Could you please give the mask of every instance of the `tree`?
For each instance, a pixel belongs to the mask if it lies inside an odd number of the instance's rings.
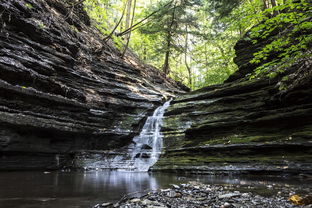
[[[168,75],[170,72],[170,58],[173,52],[183,52],[183,47],[177,43],[177,39],[184,35],[187,31],[181,30],[186,26],[189,28],[196,27],[196,19],[194,15],[187,10],[192,10],[196,9],[196,6],[200,5],[200,1],[196,0],[175,0],[170,2],[170,7],[164,7],[163,5],[169,2],[162,2],[151,10],[159,10],[159,8],[163,8],[155,15],[152,18],[140,31],[144,34],[156,34],[161,38],[162,46],[159,52],[164,54],[164,60],[162,68],[165,74]]]

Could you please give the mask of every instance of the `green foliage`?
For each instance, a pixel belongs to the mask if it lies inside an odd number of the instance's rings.
[[[106,36],[109,35],[115,24],[117,23],[118,19],[118,15],[121,15],[121,11],[119,10],[117,5],[114,5],[114,7],[110,7],[112,6],[112,2],[109,0],[88,0],[84,1],[84,7],[87,12],[91,18],[92,19],[94,20],[95,25],[99,30],[102,34]],[[112,39],[115,44],[115,46],[121,50],[123,46],[122,40],[119,38],[114,34],[113,33],[112,38]]]
[[[26,3],[25,6],[29,9],[33,9],[33,8],[32,4],[28,3]]]
[[[133,23],[139,22],[151,14],[152,15],[132,30],[129,46],[145,63],[153,65],[160,69],[164,66],[167,54],[170,67],[170,72],[169,76],[185,84],[194,89],[213,84],[223,83],[237,68],[233,60],[235,56],[234,46],[241,37],[255,44],[266,42],[267,44],[254,54],[254,59],[250,62],[260,65],[249,78],[254,78],[265,75],[273,77],[281,73],[307,51],[311,46],[311,32],[312,28],[311,17],[311,5],[302,0],[297,1],[285,0],[276,0],[277,5],[263,11],[263,0],[159,0],[155,1],[147,0],[137,0]],[[110,34],[122,15],[127,0],[86,0],[83,5],[99,30],[106,36]],[[111,39],[120,50],[124,50],[126,39],[112,35]],[[125,30],[127,24],[125,17],[116,30],[117,34]],[[244,35],[250,30],[249,36]]]
[[[298,58],[302,57],[311,45],[312,41],[312,24],[311,19],[312,9],[311,4],[306,3],[304,0],[295,3],[290,1],[288,3],[265,10],[260,16],[262,23],[252,29],[250,35],[254,44],[265,39],[268,42],[262,49],[255,53],[251,63],[257,64],[261,64],[249,78],[253,78],[265,75],[272,78],[285,71],[285,69],[291,66]],[[272,12],[277,15],[272,16]]]
[[[217,16],[212,16],[206,12],[211,9],[211,4],[207,3],[205,8],[203,8],[200,19],[203,19],[201,29],[202,27],[202,37],[195,49],[194,54],[197,60],[197,66],[199,70],[196,83],[196,88],[198,88],[213,84],[217,84],[221,83],[228,78],[231,74],[237,70],[237,66],[233,61],[235,54],[234,47],[237,41],[244,36],[245,32],[249,30],[254,25],[258,23],[258,19],[256,15],[260,10],[260,1],[248,1],[243,4],[239,4],[239,6],[231,9],[231,11],[228,15],[221,17],[219,13],[215,14]]]
[[[47,27],[43,24],[45,23],[39,22],[38,21],[38,25],[40,29],[45,29]]]
[[[211,13],[214,17],[215,16],[222,18],[228,16],[235,8],[239,6],[242,1],[240,0],[211,0],[208,2],[209,8],[208,6],[207,12]]]

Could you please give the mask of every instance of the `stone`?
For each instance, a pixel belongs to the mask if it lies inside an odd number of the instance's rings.
[[[131,199],[130,202],[133,203],[137,203],[141,201],[141,199],[137,198],[133,198],[135,199]]]
[[[179,186],[175,184],[170,184],[174,187],[172,188],[179,189],[180,189],[180,186]]]
[[[118,152],[122,152],[122,148],[130,144],[134,135],[138,135],[145,119],[155,108],[159,106],[167,99],[187,90],[182,85],[165,76],[162,72],[155,68],[144,64],[135,57],[120,58],[121,53],[113,44],[103,41],[103,36],[95,27],[91,26],[89,18],[83,7],[76,7],[70,11],[70,1],[56,0],[28,0],[27,3],[31,4],[35,9],[25,9],[25,1],[13,0],[11,1],[0,1],[1,25],[0,42],[0,139],[1,164],[0,170],[19,169],[55,169],[74,164],[76,168],[82,168],[87,160],[83,158],[78,159],[74,157],[76,153],[80,155],[84,154],[92,157],[93,151],[114,149]],[[42,24],[47,24],[43,29]]]
[[[150,153],[141,153],[141,156],[139,157],[144,158],[150,158],[151,157]]]
[[[174,198],[178,196],[178,195],[175,191],[171,190],[172,191],[167,192],[167,196],[171,198]]]
[[[141,201],[141,204],[147,206],[145,205],[150,205],[155,203],[156,202],[146,199],[145,199]]]
[[[226,202],[219,208],[229,208],[233,206],[229,203],[227,202]]]
[[[152,147],[146,144],[143,144],[141,148],[141,149],[145,150],[149,150],[153,148]]]
[[[230,193],[226,194],[223,194],[218,196],[219,199],[229,198],[241,196],[241,194],[239,193]]]
[[[254,190],[262,190],[263,187],[259,187],[258,185],[252,185],[252,191],[249,193],[241,193],[237,190],[246,187],[232,186],[227,186],[227,190],[231,190],[231,193],[224,193],[225,186],[217,185],[212,185],[208,186],[204,184],[197,183],[198,188],[196,192],[194,190],[191,184],[186,185],[184,186],[180,185],[179,193],[173,190],[165,191],[161,190],[157,190],[141,197],[140,199],[141,201],[137,203],[131,203],[131,199],[124,202],[118,207],[155,207],[182,207],[186,208],[190,207],[195,208],[209,207],[220,208],[230,208],[253,207],[263,207],[286,208],[290,208],[295,206],[289,201],[283,197],[276,197],[273,191],[270,196],[265,196],[257,195]],[[294,186],[285,188],[284,186],[280,187],[276,186],[276,189],[287,189],[287,192],[294,192],[303,191],[303,188],[298,185]],[[202,193],[205,193],[205,191],[208,187],[212,190],[209,193],[206,197],[201,197]],[[304,189],[304,191],[311,192],[311,188]],[[176,194],[181,194],[181,197],[172,197]],[[310,208],[310,205],[306,205],[305,208]],[[219,197],[223,195],[228,195],[225,197]],[[151,197],[154,200],[150,200]],[[239,194],[241,196],[236,196]],[[191,192],[188,191],[191,189]],[[232,195],[236,195],[235,197]]]
[[[102,202],[101,207],[112,207],[114,205],[112,203],[108,202],[104,203],[103,204]]]

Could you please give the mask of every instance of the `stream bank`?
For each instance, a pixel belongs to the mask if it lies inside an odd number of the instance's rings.
[[[284,189],[285,196],[290,193],[292,189],[299,190],[304,190],[311,187],[312,183],[311,179],[302,177],[255,176],[253,175],[229,176],[196,175],[192,174],[161,173],[106,171],[15,171],[3,172],[0,172],[0,203],[1,207],[12,208],[61,208],[81,208],[92,207],[97,204],[101,204],[105,202],[117,203],[122,197],[126,195],[132,198],[138,198],[144,193],[162,189],[173,188],[171,184],[186,184],[190,181],[195,181],[213,186],[219,186],[232,187],[237,190],[242,193],[249,192],[266,197],[270,197],[274,196],[282,189]],[[304,192],[295,192],[302,196]],[[237,185],[242,188],[237,189]],[[132,195],[136,193],[139,195]]]
[[[301,201],[305,206],[301,208],[308,208],[312,207],[312,195],[307,195],[312,192],[310,188],[286,187],[276,185],[267,185],[266,188],[269,189],[265,192],[259,193],[260,189],[256,186],[228,185],[213,185],[200,183],[195,181],[192,181],[186,184],[181,184],[177,185],[173,184],[171,188],[156,190],[145,194],[140,198],[122,198],[117,204],[106,203],[95,205],[94,208],[114,207],[125,208],[167,208],[171,207],[188,208],[200,208],[204,207],[215,208],[242,208],[255,207],[264,208],[268,207],[275,208],[288,208],[299,207],[288,199],[296,193],[306,194],[305,198]]]

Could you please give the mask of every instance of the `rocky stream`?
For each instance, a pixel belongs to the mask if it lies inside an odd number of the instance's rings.
[[[139,208],[144,207],[155,208],[174,207],[178,208],[207,207],[215,208],[254,207],[286,208],[291,207],[311,208],[311,186],[312,163],[312,59],[298,60],[287,71],[290,80],[284,81],[279,76],[269,79],[249,79],[245,77],[258,66],[250,63],[253,53],[263,46],[263,42],[275,39],[275,33],[254,45],[246,39],[241,40],[235,45],[236,56],[235,61],[239,69],[223,84],[211,86],[190,92],[187,87],[167,77],[159,70],[142,62],[133,52],[128,51],[123,58],[112,40],[104,41],[104,37],[93,25],[91,20],[82,6],[71,6],[74,0],[1,0],[0,5],[0,171],[0,187],[5,187],[0,193],[0,205],[6,203],[5,207],[73,207],[60,204],[46,205],[57,201],[65,193],[69,193],[70,202],[74,204],[77,195],[82,195],[84,188],[95,195],[98,191],[111,192],[120,178],[110,174],[101,175],[100,171],[125,170],[142,170],[163,173],[214,176],[270,175],[287,178],[296,177],[301,184],[296,186],[270,184],[264,187],[270,194],[258,193],[257,184],[235,184],[224,182],[219,184],[184,181],[168,187],[169,181],[138,196],[131,196],[132,188],[121,200],[95,205],[96,208],[105,207]],[[32,189],[16,184],[12,187],[7,180],[15,181],[16,177]],[[99,200],[83,199],[75,207],[82,207]],[[27,203],[34,200],[29,194],[37,183],[38,192],[34,192],[36,206]],[[6,171],[22,171],[34,171],[24,175]],[[141,180],[132,186],[141,192]],[[41,190],[56,189],[43,197]],[[155,180],[149,176],[145,178],[155,187]],[[283,83],[290,87],[283,91],[278,88]],[[66,171],[84,170],[67,176]],[[88,181],[88,171],[96,171]],[[123,180],[129,185],[128,176],[122,176]],[[64,184],[70,188],[65,191],[61,188]],[[45,184],[37,182],[46,177]],[[15,199],[26,203],[15,203]]]

